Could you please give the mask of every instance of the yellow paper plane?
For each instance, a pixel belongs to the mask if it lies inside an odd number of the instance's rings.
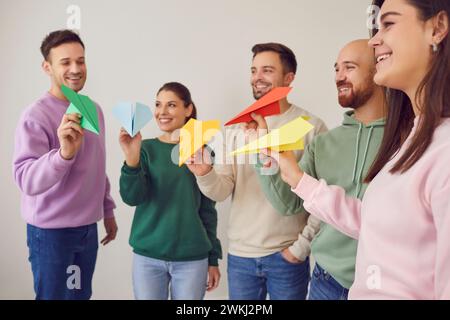
[[[250,154],[259,153],[261,149],[265,149],[267,148],[279,152],[283,151],[298,150],[304,149],[304,137],[308,132],[314,128],[310,123],[305,120],[310,118],[301,116],[277,129],[272,130],[270,133],[248,144],[243,147],[232,152],[231,155]]]
[[[206,121],[202,121],[191,119],[181,128],[180,136],[179,155],[179,165],[180,167],[196,152],[206,144],[213,138],[216,133],[220,131],[220,121],[216,120]]]

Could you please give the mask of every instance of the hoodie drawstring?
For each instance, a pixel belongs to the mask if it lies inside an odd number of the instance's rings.
[[[359,154],[359,148],[360,138],[362,129],[362,125],[360,122],[359,127],[359,129],[357,134],[356,147],[356,152],[354,164],[352,179],[352,182],[355,183],[356,181],[355,182],[356,175],[357,165]]]
[[[362,162],[358,176],[357,181],[356,197],[358,197],[359,193],[361,189],[362,182],[361,180],[364,167],[367,156],[369,146],[373,131],[374,128],[372,126],[369,131],[368,137],[364,153]]]

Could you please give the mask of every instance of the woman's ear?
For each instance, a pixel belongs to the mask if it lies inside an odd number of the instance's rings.
[[[441,11],[432,19],[434,19],[433,23],[434,27],[432,43],[438,45],[448,36],[449,30],[449,18],[446,12],[445,11]]]
[[[185,109],[185,117],[187,118],[191,117],[191,116],[193,113],[193,105],[192,103],[188,105]]]

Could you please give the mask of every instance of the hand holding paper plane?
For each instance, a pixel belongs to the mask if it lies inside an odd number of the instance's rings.
[[[191,119],[181,128],[180,136],[179,155],[179,165],[180,167],[196,152],[211,140],[220,130],[220,121],[216,120],[206,121],[202,121]]]
[[[152,113],[149,107],[145,105],[140,103],[122,102],[113,108],[113,113],[131,137],[133,137],[150,121],[152,117]]]
[[[250,115],[254,112],[261,115],[265,117],[268,116],[278,114],[280,113],[280,105],[279,101],[284,98],[288,95],[292,88],[288,87],[278,87],[273,89],[268,93],[262,97],[249,107],[243,111],[231,120],[226,123],[225,126],[245,122],[249,122],[253,120]]]
[[[71,114],[76,113],[81,114],[81,127],[94,133],[99,135],[99,129],[98,116],[96,107],[92,101],[89,97],[77,93],[71,89],[63,85],[62,84],[61,89],[63,94],[71,103],[66,111],[66,114]]]
[[[293,150],[300,150],[304,149],[304,136],[314,127],[304,119],[308,117],[298,117],[298,118],[277,129],[273,130],[268,134],[250,143],[243,147],[232,152],[232,155],[259,153],[261,149],[265,149],[268,148],[277,152]]]

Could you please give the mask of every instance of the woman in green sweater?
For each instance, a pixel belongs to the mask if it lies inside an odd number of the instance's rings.
[[[125,156],[125,162],[121,170],[120,185],[120,194],[125,203],[136,208],[129,242],[133,249],[133,286],[135,299],[168,299],[170,283],[170,299],[203,299],[206,290],[210,291],[218,287],[220,276],[217,259],[222,258],[221,245],[216,235],[217,223],[217,214],[214,202],[201,193],[191,172],[184,166],[178,167],[177,160],[171,155],[177,155],[179,138],[176,133],[190,119],[196,117],[196,109],[188,89],[182,84],[173,82],[166,84],[158,91],[154,115],[157,123],[163,134],[156,138],[142,141],[140,132],[132,138],[123,128],[120,133],[119,141]]]

